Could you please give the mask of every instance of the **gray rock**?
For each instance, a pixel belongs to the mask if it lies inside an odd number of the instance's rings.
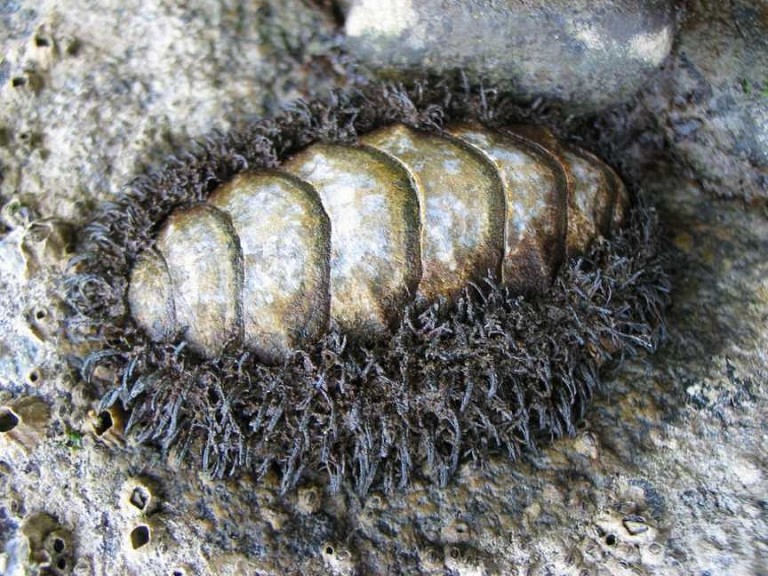
[[[592,111],[626,99],[636,91],[653,71],[658,68],[670,52],[674,29],[674,12],[670,0],[579,0],[567,3],[549,0],[521,1],[474,0],[463,2],[440,0],[394,0],[385,4],[374,0],[350,0],[347,9],[346,30],[350,52],[379,76],[396,79],[406,79],[430,73],[443,76],[457,70],[462,70],[470,81],[511,91],[524,98],[544,97],[566,103],[577,112]]]
[[[679,33],[679,42],[667,71],[667,78],[643,99],[650,111],[659,117],[671,149],[678,153],[707,188],[721,196],[739,196],[747,199],[768,198],[768,2],[741,0],[731,2],[707,1],[692,3]]]

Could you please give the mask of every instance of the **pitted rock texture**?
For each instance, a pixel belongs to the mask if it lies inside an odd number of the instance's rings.
[[[76,575],[127,574],[235,575],[248,574],[435,574],[454,573],[662,575],[765,574],[768,476],[767,414],[768,225],[764,213],[735,202],[713,201],[699,180],[707,169],[709,191],[728,192],[730,180],[724,166],[687,164],[669,153],[669,139],[658,146],[668,167],[648,163],[644,181],[659,201],[676,251],[672,327],[668,351],[614,375],[577,433],[512,466],[501,458],[480,469],[467,465],[446,489],[418,485],[395,495],[372,494],[363,502],[352,494],[331,497],[312,485],[280,498],[275,478],[258,487],[248,479],[210,482],[193,467],[170,467],[151,449],[130,444],[114,446],[120,435],[93,425],[88,413],[98,400],[91,388],[72,377],[50,331],[57,310],[46,295],[60,278],[67,258],[51,257],[29,233],[31,221],[54,216],[87,218],[95,200],[109,199],[147,157],[160,161],[172,143],[198,134],[214,119],[228,116],[230,103],[249,107],[290,99],[307,88],[316,69],[298,54],[315,40],[314,15],[303,1],[202,1],[189,13],[176,1],[16,1],[0,3],[0,41],[5,59],[0,59],[0,159],[3,223],[0,227],[0,404],[7,406],[33,393],[51,406],[51,419],[32,451],[0,451],[0,573],[16,576],[40,570],[39,564],[62,558],[29,557],[38,534],[62,553]],[[656,107],[642,139],[622,132],[621,121],[605,136],[611,143],[632,136],[633,147],[623,151],[624,167],[648,161],[667,128],[667,98]],[[13,77],[31,65],[25,55],[47,52],[38,30],[61,50],[48,83],[13,87]],[[264,45],[264,60],[242,50],[263,40],[251,26],[257,16],[268,16],[269,29],[283,43]],[[137,485],[152,488],[146,514],[129,502]],[[703,124],[715,137],[731,138],[726,124]],[[212,50],[223,57],[205,60],[211,74],[199,72],[200,60]],[[713,2],[711,6],[764,6],[765,2]],[[330,41],[313,43],[315,53],[333,49]],[[720,74],[730,74],[728,61],[714,60]],[[44,527],[55,521],[71,538]],[[151,475],[160,491],[143,481]]]

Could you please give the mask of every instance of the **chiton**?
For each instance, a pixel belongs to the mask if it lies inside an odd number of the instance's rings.
[[[275,470],[285,491],[301,481],[324,477],[334,491],[349,480],[358,493],[406,485],[414,476],[445,484],[461,462],[501,453],[513,459],[540,439],[572,433],[599,381],[601,367],[641,349],[653,350],[663,335],[668,285],[656,248],[653,211],[635,200],[614,171],[591,153],[555,137],[548,129],[522,124],[529,114],[489,103],[487,95],[453,94],[421,87],[414,92],[386,87],[295,105],[277,115],[207,139],[160,170],[132,181],[122,197],[104,207],[83,232],[66,298],[73,311],[67,326],[72,340],[90,346],[79,368],[102,395],[101,409],[117,406],[127,414],[126,436],[192,455],[215,478],[246,469],[260,478]]]
[[[202,355],[217,357],[228,342],[241,342],[265,360],[276,360],[319,339],[333,321],[343,332],[362,339],[389,334],[402,320],[401,311],[412,299],[453,301],[470,283],[481,284],[488,276],[520,293],[545,292],[566,255],[582,254],[596,237],[607,234],[622,222],[628,199],[624,186],[614,172],[592,154],[560,143],[545,129],[491,130],[476,124],[449,124],[442,133],[429,133],[395,123],[364,135],[354,145],[316,143],[285,161],[278,170],[246,171],[218,187],[206,201],[175,211],[162,226],[154,247],[141,255],[131,273],[128,301],[134,318],[155,341],[169,340],[182,329],[188,343]]]

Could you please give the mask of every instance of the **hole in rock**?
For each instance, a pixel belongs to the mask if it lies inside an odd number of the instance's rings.
[[[108,410],[103,410],[98,414],[96,423],[94,427],[95,432],[97,436],[101,436],[105,433],[110,429],[111,429],[114,423],[111,415]]]
[[[150,531],[148,526],[144,525],[140,525],[132,530],[130,535],[131,543],[132,548],[135,550],[139,549],[149,543],[150,539]]]
[[[144,510],[149,502],[150,496],[147,490],[144,487],[138,486],[133,489],[129,500],[131,504],[140,510]]]
[[[0,410],[0,433],[4,433],[8,432],[12,430],[18,425],[19,421],[18,417],[11,409],[3,406]]]

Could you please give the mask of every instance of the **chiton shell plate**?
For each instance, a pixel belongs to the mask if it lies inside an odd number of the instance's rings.
[[[525,126],[495,131],[475,123],[449,124],[443,132],[427,132],[394,123],[362,136],[357,144],[314,143],[286,160],[279,168],[243,172],[218,187],[206,201],[177,209],[163,223],[153,245],[139,256],[130,275],[128,301],[133,318],[154,341],[167,341],[182,333],[193,350],[206,357],[216,357],[229,342],[237,341],[266,361],[277,361],[320,338],[331,324],[362,340],[385,335],[401,321],[403,309],[413,301],[454,300],[469,284],[480,284],[489,277],[523,294],[545,292],[566,256],[583,253],[598,236],[607,235],[622,223],[628,204],[627,190],[613,170],[591,153],[559,142],[546,128]]]

